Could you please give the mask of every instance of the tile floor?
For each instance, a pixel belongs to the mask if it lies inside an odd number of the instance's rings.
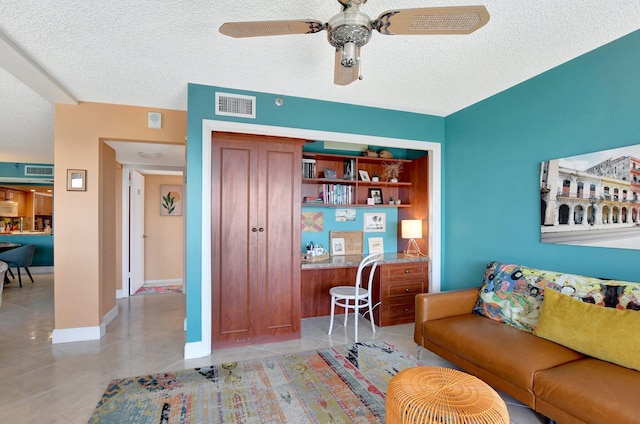
[[[337,325],[332,336],[327,335],[328,317],[304,319],[302,323],[302,339],[293,341],[219,350],[210,357],[192,360],[183,360],[184,336],[183,328],[184,312],[184,296],[180,294],[162,294],[139,296],[118,300],[119,315],[107,328],[105,337],[98,341],[51,345],[51,331],[54,325],[53,290],[53,274],[33,275],[37,283],[26,282],[21,290],[15,281],[4,289],[0,317],[0,423],[86,423],[104,390],[112,379],[186,368],[192,368],[219,362],[271,356],[285,353],[318,349],[352,342],[353,330]],[[362,320],[359,332],[361,340],[375,338],[382,339],[411,354],[416,355],[416,347],[412,338],[413,324],[408,324],[381,328],[373,335],[368,321]],[[544,422],[543,418],[505,396],[513,424],[539,424]],[[431,364],[444,364],[444,360],[423,349],[421,359]]]

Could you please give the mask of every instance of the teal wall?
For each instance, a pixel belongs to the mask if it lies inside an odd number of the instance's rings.
[[[53,266],[53,235],[0,235],[0,242],[11,242],[23,245],[33,244],[36,246],[32,263],[32,267],[45,266]]]
[[[25,166],[54,166],[51,164],[40,164],[9,162],[0,162],[0,183],[3,183],[2,178],[20,178],[25,179],[25,178],[37,180],[41,179],[50,181],[52,177],[50,176],[25,176]]]
[[[547,244],[540,243],[540,208],[539,185],[540,162],[547,160],[640,143],[640,31],[629,35],[562,65],[486,100],[447,117],[445,121],[446,151],[444,158],[444,214],[447,220],[443,230],[444,257],[443,274],[443,290],[479,285],[486,262],[493,260],[506,261],[539,268],[634,281],[639,281],[640,251]]]
[[[278,108],[274,102],[277,94],[250,92],[226,88],[189,84],[188,90],[187,179],[186,275],[187,283],[187,342],[196,342],[202,340],[201,329],[201,262],[200,253],[201,239],[202,183],[201,151],[202,147],[202,119],[219,120],[324,131],[377,136],[440,143],[444,142],[444,118],[427,115],[294,97],[283,96],[284,104]],[[247,119],[218,116],[214,115],[215,91],[256,96],[256,119]]]

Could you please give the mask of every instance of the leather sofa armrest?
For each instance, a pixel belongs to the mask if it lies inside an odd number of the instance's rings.
[[[417,344],[422,345],[423,337],[422,338],[423,322],[460,315],[471,314],[478,298],[479,288],[473,288],[436,293],[428,293],[418,294],[415,299],[416,304],[415,311],[415,317],[414,340]]]

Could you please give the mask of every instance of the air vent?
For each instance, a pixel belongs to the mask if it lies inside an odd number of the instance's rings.
[[[25,168],[25,176],[39,176],[54,177],[54,166],[30,166],[26,165]]]
[[[255,107],[256,96],[249,96],[216,92],[215,97],[216,106],[215,113],[217,115],[240,117],[255,119],[256,116]]]

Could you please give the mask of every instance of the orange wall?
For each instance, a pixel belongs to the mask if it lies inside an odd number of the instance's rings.
[[[56,231],[54,240],[55,316],[55,329],[65,329],[97,326],[102,323],[104,314],[114,302],[117,275],[106,267],[116,267],[116,220],[110,216],[115,207],[117,191],[112,186],[116,181],[114,167],[108,151],[103,149],[103,140],[147,141],[158,143],[185,144],[187,117],[186,111],[93,103],[81,103],[77,105],[56,104],[54,165],[55,169],[54,191],[57,195],[53,213],[56,217]],[[66,169],[87,169],[87,191],[66,191]],[[162,112],[162,129],[147,129],[149,111]]]
[[[165,184],[174,185],[182,185],[183,176],[145,175],[145,236],[145,266],[144,275],[145,281],[154,280],[183,279],[182,245],[183,241],[183,216],[160,216],[160,186]],[[184,207],[184,194],[181,201]]]

